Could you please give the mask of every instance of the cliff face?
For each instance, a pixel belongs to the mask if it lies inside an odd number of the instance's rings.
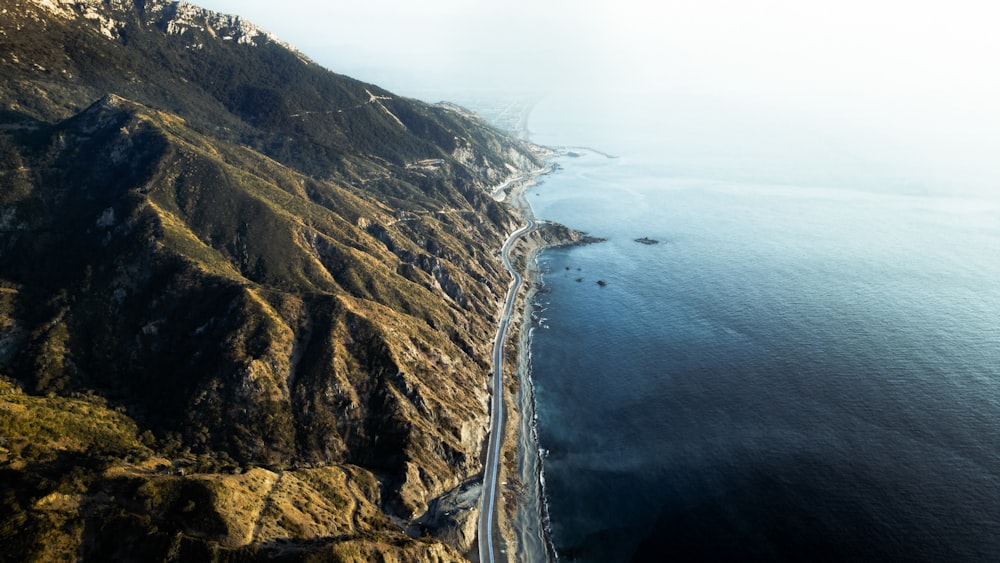
[[[489,353],[498,306],[507,282],[495,252],[517,218],[489,196],[486,188],[537,164],[532,147],[507,137],[460,109],[422,104],[324,70],[262,30],[236,17],[218,15],[182,2],[127,0],[11,0],[0,15],[0,353],[0,370],[42,401],[71,396],[105,397],[143,438],[140,450],[103,456],[83,484],[69,485],[67,520],[89,529],[116,505],[108,491],[124,485],[106,475],[115,466],[150,488],[170,481],[178,463],[213,483],[205,502],[226,521],[220,471],[317,472],[375,476],[379,484],[365,502],[407,520],[425,511],[428,501],[477,473],[486,429]],[[51,466],[36,451],[4,447],[2,469],[22,483],[77,466],[68,458]],[[42,518],[31,509],[60,478],[5,498],[4,534],[16,533],[18,518]],[[161,536],[180,526],[152,502],[144,504],[145,523],[161,521]],[[309,525],[304,532],[270,538],[331,539],[330,529]],[[80,534],[77,554],[100,554],[98,536]],[[197,537],[213,545],[247,546],[221,532]],[[392,528],[360,526],[333,544],[359,533]],[[162,471],[141,460],[166,456]],[[382,539],[354,547],[365,553]]]

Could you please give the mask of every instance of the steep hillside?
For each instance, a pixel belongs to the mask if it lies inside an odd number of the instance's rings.
[[[231,482],[213,472],[269,471],[271,476],[316,469],[309,479],[359,470],[379,483],[365,502],[404,522],[421,514],[431,500],[477,474],[487,425],[489,349],[507,280],[496,254],[503,237],[519,223],[512,211],[490,198],[488,188],[538,165],[536,148],[511,139],[462,110],[405,99],[321,68],[248,22],[181,3],[134,0],[10,0],[0,13],[0,354],[0,370],[40,400],[100,395],[144,437],[139,458],[169,457],[164,469],[184,460],[209,483]],[[82,556],[112,556],[91,531],[111,518],[94,495],[141,497],[151,487],[179,487],[163,469],[110,480],[103,468],[128,461],[110,453],[82,470],[90,488],[77,488],[60,517]],[[132,534],[152,533],[149,528],[179,530],[207,545],[238,547],[259,541],[224,539],[245,523],[228,524],[205,536],[170,515],[173,508],[150,501],[126,527]],[[306,517],[296,529],[264,526],[269,540],[307,541],[266,553],[305,553],[349,541],[372,526],[337,536]],[[17,534],[11,523],[44,521],[37,507],[52,487],[27,485],[5,501],[4,534]],[[352,547],[359,554],[403,550],[392,556],[411,561],[413,546],[376,535]],[[0,462],[8,473],[29,467],[20,453]],[[37,539],[19,542],[24,557],[36,555]],[[45,471],[76,472],[70,460]],[[217,508],[220,521],[236,518]]]
[[[484,174],[497,183],[510,173],[509,164],[524,165],[533,159],[522,147],[450,109],[401,98],[374,86],[331,73],[240,17],[219,15],[184,2],[160,0],[7,0],[0,26],[0,102],[11,111],[7,118],[25,117],[50,122],[70,117],[109,92],[183,116],[206,133],[236,140],[306,173],[324,178],[342,175],[371,175],[357,168],[359,158],[401,166],[427,159],[452,157],[471,168],[455,178],[474,183]]]
[[[66,398],[29,396],[6,379],[0,377],[0,430],[6,438],[0,449],[0,475],[6,484],[0,502],[0,539],[4,548],[0,561],[50,561],[84,559],[106,561],[143,561],[172,559],[185,561],[222,560],[238,561],[319,559],[347,561],[396,560],[461,561],[455,549],[431,541],[411,539],[390,523],[380,509],[380,487],[371,473],[353,465],[277,471],[255,468],[242,472],[190,472],[208,467],[212,462],[182,454],[171,460],[155,454],[153,436],[139,433],[135,423],[94,395]]]

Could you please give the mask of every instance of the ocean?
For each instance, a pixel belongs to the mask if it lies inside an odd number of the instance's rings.
[[[678,134],[657,136],[657,128],[610,119],[552,99],[537,106],[529,123],[534,141],[553,146],[579,146],[557,160],[561,168],[526,193],[536,215],[608,240],[587,246],[547,250],[538,258],[544,289],[534,303],[540,320],[532,334],[531,357],[552,544],[562,561],[770,560],[1000,561],[1000,201],[985,195],[942,192],[898,180],[899,174],[875,172],[833,152],[826,160],[790,141],[786,147],[716,150],[687,146]]]

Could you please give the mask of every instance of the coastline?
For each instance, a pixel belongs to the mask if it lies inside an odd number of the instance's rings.
[[[520,384],[515,400],[519,413],[519,421],[515,456],[519,479],[523,486],[523,494],[515,512],[514,521],[516,552],[520,561],[553,561],[557,559],[549,534],[548,510],[545,496],[542,458],[537,432],[537,422],[534,386],[532,378],[531,357],[532,334],[535,328],[535,300],[541,286],[541,272],[536,261],[540,252],[554,245],[534,245],[529,249],[525,259],[525,277],[527,290],[524,296],[517,348],[516,377]]]
[[[541,274],[537,264],[537,257],[542,250],[559,243],[543,241],[537,231],[517,246],[517,264],[525,281],[524,289],[518,297],[518,320],[516,328],[516,360],[511,362],[514,368],[512,380],[516,382],[516,391],[509,394],[513,404],[509,439],[505,441],[505,459],[510,459],[506,453],[513,451],[513,475],[507,475],[508,490],[514,505],[512,511],[505,511],[507,518],[501,523],[508,549],[508,561],[554,561],[549,539],[539,444],[537,439],[534,390],[531,374],[531,334],[534,328],[534,301],[541,283]],[[511,202],[525,220],[534,217],[533,211],[524,195],[524,188],[512,193]]]
[[[503,462],[499,476],[502,486],[503,505],[497,522],[507,548],[505,559],[510,562],[559,560],[549,536],[548,510],[544,492],[544,470],[537,435],[534,388],[531,367],[531,337],[536,324],[535,299],[542,287],[542,272],[536,260],[542,251],[553,248],[594,243],[603,241],[553,222],[537,221],[524,192],[535,183],[529,181],[513,186],[505,199],[525,221],[536,220],[536,229],[525,235],[512,249],[512,259],[525,281],[515,300],[516,315],[512,315],[508,342],[516,342],[516,348],[508,347],[506,355],[504,406],[507,412],[502,450]],[[549,165],[537,175],[545,175],[558,170],[558,165]]]
[[[480,479],[473,477],[431,501],[426,512],[410,523],[406,532],[412,537],[429,534],[458,547],[471,561],[552,561],[557,559],[550,542],[540,453],[537,439],[533,381],[531,377],[531,333],[534,327],[535,299],[541,287],[541,274],[536,258],[545,249],[603,241],[550,221],[537,221],[524,192],[538,183],[538,178],[556,172],[560,167],[553,160],[562,153],[536,145],[537,154],[546,165],[507,180],[492,190],[491,195],[495,201],[505,204],[524,225],[504,245],[505,265],[521,279],[516,292],[509,300],[505,336],[496,336],[496,342],[504,341],[499,361],[494,350],[494,365],[502,365],[501,392],[502,405],[492,409],[500,413],[500,437],[494,454],[489,453],[493,444],[487,444],[487,464],[492,458],[493,477],[485,466]],[[488,490],[490,506],[495,502],[493,522],[484,521],[483,502]],[[484,527],[493,529],[497,535],[486,549],[480,541],[484,534]]]

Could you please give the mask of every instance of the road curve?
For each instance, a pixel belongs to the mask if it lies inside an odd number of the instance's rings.
[[[512,277],[506,297],[493,347],[492,357],[493,363],[493,387],[492,391],[490,432],[484,471],[484,478],[481,498],[478,530],[479,546],[480,563],[495,563],[494,528],[496,510],[497,478],[503,429],[503,366],[504,344],[510,319],[517,293],[523,281],[522,277],[512,265],[509,254],[512,246],[521,236],[535,228],[535,221],[529,219],[525,225],[512,233],[502,245],[501,254],[503,264]]]

